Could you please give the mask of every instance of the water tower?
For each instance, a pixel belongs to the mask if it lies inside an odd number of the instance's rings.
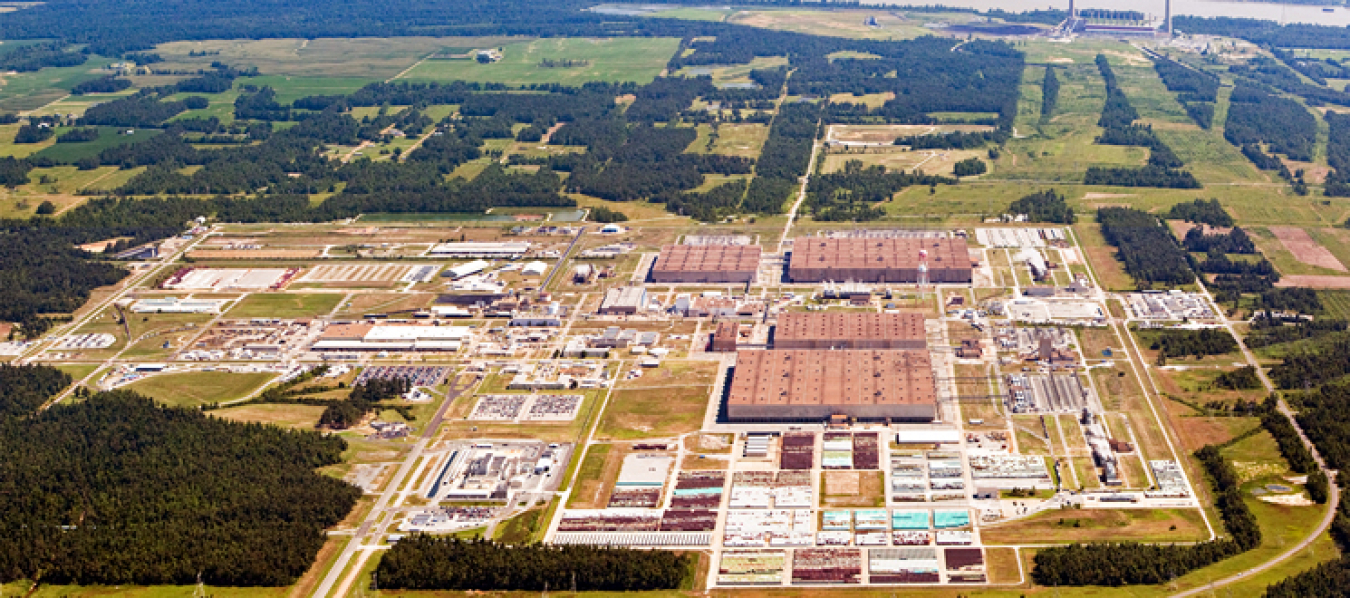
[[[927,260],[928,254],[926,250],[920,250],[919,253],[918,278],[917,283],[920,288],[928,286],[928,267]]]

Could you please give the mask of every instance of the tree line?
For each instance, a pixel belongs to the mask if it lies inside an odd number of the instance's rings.
[[[1045,124],[1049,122],[1057,105],[1060,83],[1053,66],[1046,65],[1045,70],[1045,74],[1042,81],[1042,101],[1040,123]]]
[[[535,592],[560,591],[640,591],[677,589],[693,563],[693,557],[664,550],[637,550],[596,546],[506,545],[486,540],[462,541],[454,537],[439,537],[417,534],[401,540],[382,556],[374,575],[380,587],[389,589],[422,590],[524,591]]]

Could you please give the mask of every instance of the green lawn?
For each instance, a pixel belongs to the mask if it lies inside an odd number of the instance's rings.
[[[234,421],[267,423],[289,428],[302,429],[314,429],[325,407],[317,405],[273,404],[251,404],[210,411],[211,415]]]
[[[313,294],[293,293],[256,293],[247,296],[229,311],[229,316],[236,318],[259,317],[286,318],[312,317],[329,314],[342,300],[344,295],[337,293],[317,293]]]
[[[503,45],[503,59],[496,63],[482,64],[470,59],[433,59],[424,61],[400,77],[409,80],[500,82],[509,85],[543,84],[547,83],[580,84],[589,81],[632,81],[641,84],[649,83],[665,66],[678,47],[679,40],[674,38],[618,38],[604,39],[553,38],[524,42]],[[539,65],[543,59],[586,61],[584,66],[565,68],[546,68]]]
[[[123,388],[140,393],[166,405],[190,407],[242,398],[261,387],[276,376],[271,373],[238,373],[218,371],[200,371],[181,373],[156,375],[133,383]]]

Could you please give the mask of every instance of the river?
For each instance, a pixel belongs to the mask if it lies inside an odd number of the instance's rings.
[[[1197,0],[1172,0],[1173,16],[1184,15],[1207,17],[1228,16],[1269,20],[1285,23],[1306,23],[1339,26],[1350,26],[1350,8],[1339,6],[1331,13],[1323,12],[1322,5],[1304,5],[1251,2],[1232,2]],[[1067,10],[1069,0],[902,0],[898,1],[876,0],[862,0],[864,4],[877,6],[896,5],[934,4],[983,10],[996,9],[1018,12],[1049,8]],[[1139,11],[1152,16],[1161,17],[1165,9],[1165,0],[1133,0],[1129,3],[1085,0],[1075,0],[1077,9],[1094,8]]]

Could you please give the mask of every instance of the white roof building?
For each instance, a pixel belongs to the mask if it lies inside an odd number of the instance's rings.
[[[498,258],[521,257],[529,251],[531,244],[527,242],[454,242],[438,244],[429,251],[429,255],[436,256],[461,257],[487,257]]]

